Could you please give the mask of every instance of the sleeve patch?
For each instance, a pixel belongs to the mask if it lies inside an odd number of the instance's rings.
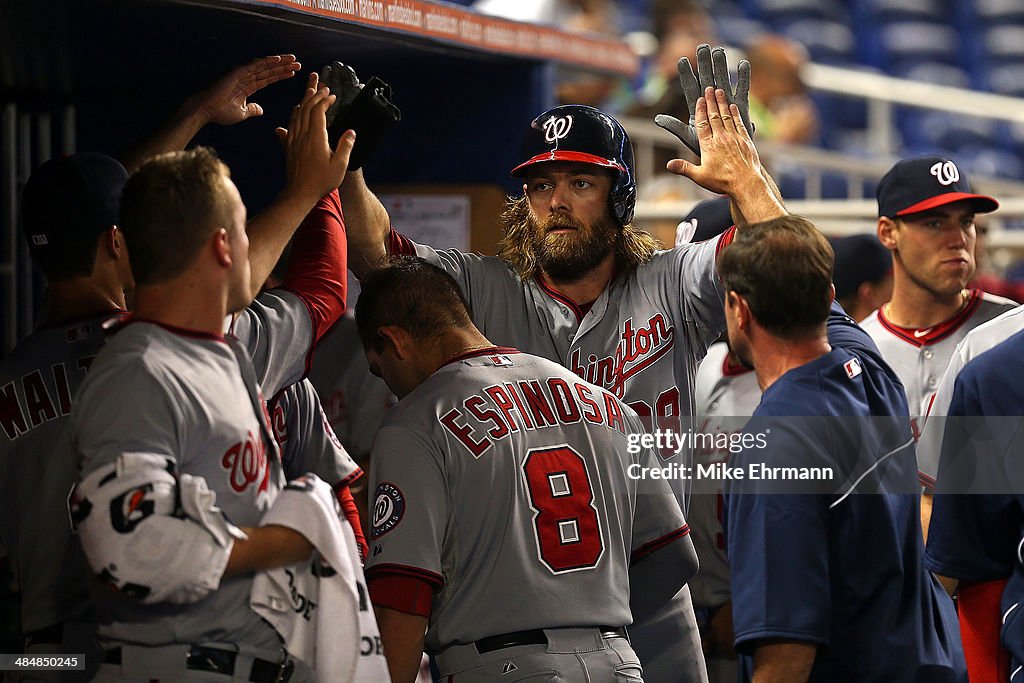
[[[404,494],[397,486],[389,482],[381,482],[377,487],[375,493],[370,536],[374,541],[395,528],[403,518],[406,505]]]

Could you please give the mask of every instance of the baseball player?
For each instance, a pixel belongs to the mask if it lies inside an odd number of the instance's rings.
[[[521,162],[511,172],[524,181],[524,195],[512,201],[505,214],[505,237],[498,257],[487,257],[415,244],[391,228],[386,211],[368,190],[360,172],[347,177],[340,190],[352,228],[349,235],[353,270],[360,278],[387,254],[416,254],[442,267],[455,277],[467,298],[477,326],[495,342],[552,360],[623,399],[648,425],[676,430],[693,415],[692,385],[697,363],[722,330],[722,295],[714,268],[715,253],[732,239],[734,230],[707,242],[660,252],[651,237],[631,224],[636,195],[632,149],[625,131],[612,117],[589,107],[568,105],[540,114],[525,132]],[[675,159],[669,167],[713,191],[731,196],[747,220],[767,219],[783,212],[743,125],[736,126],[740,108],[728,102],[725,90],[709,87],[693,101],[703,163],[699,166]],[[651,680],[706,680],[688,589],[684,588],[676,602],[649,620],[638,619],[632,628],[633,643]],[[726,69],[722,84],[730,88]],[[705,59],[711,72],[709,47]]]
[[[21,592],[21,631],[26,635],[26,654],[85,653],[86,672],[26,673],[22,680],[86,680],[98,662],[99,652],[94,643],[96,617],[88,596],[86,565],[67,518],[67,497],[77,473],[68,417],[79,386],[91,362],[103,344],[102,322],[125,315],[125,296],[134,286],[117,218],[118,202],[127,174],[120,162],[105,155],[86,153],[48,161],[31,174],[21,198],[22,225],[31,256],[48,281],[46,309],[39,327],[0,362],[0,469],[0,534]],[[263,109],[247,98],[265,86],[291,76],[299,67],[293,55],[276,55],[256,60],[235,70],[187,101],[155,135],[137,147],[125,164],[136,165],[143,154],[167,151],[185,145],[194,133],[209,121],[228,124],[261,115]],[[261,270],[259,255],[266,241],[254,246],[255,273]]]
[[[922,522],[926,540],[930,539],[932,522],[933,494],[937,483],[941,454],[944,448],[944,438],[952,397],[961,371],[970,362],[1024,329],[1024,307],[1017,307],[970,331],[957,347],[941,380],[935,394],[917,446],[920,478],[925,487],[922,496]],[[973,677],[983,680],[996,680],[999,671],[1007,666],[1005,650],[991,646],[1001,626],[1002,611],[999,607],[999,601],[1005,590],[1005,575],[991,581],[957,581],[942,575],[961,577],[948,569],[937,570],[941,580],[949,593],[958,595],[958,611],[966,661]],[[955,526],[953,534],[960,528]]]
[[[705,655],[710,683],[735,683],[737,674],[736,659],[733,649],[732,612],[730,597],[730,575],[722,523],[724,500],[721,480],[714,478],[694,479],[687,519],[700,563],[699,572],[689,582]],[[761,399],[761,391],[753,371],[743,365],[729,349],[727,342],[717,342],[710,347],[697,372],[695,384],[696,418],[695,432],[709,438],[699,442],[693,453],[694,467],[709,467],[729,461],[730,450],[721,437],[739,433]]]
[[[317,205],[297,234],[286,289],[269,291],[236,318],[230,337],[223,336],[225,316],[248,305],[253,292],[243,205],[224,165],[205,149],[156,157],[132,176],[122,193],[121,218],[137,287],[135,316],[114,334],[93,363],[72,412],[77,447],[82,456],[82,473],[72,498],[72,511],[90,567],[106,586],[109,618],[98,630],[105,654],[96,680],[289,680],[292,668],[277,632],[248,608],[254,571],[308,560],[311,546],[300,534],[284,527],[256,526],[283,484],[283,471],[261,390],[273,394],[301,377],[314,339],[334,322],[344,308],[345,247],[337,194],[326,194],[343,179],[355,135],[345,134],[336,152],[328,147],[325,112],[334,99],[312,76],[302,103],[293,112],[286,148],[301,150],[303,168],[293,189],[298,201]],[[158,237],[166,233],[176,236],[172,243]]]
[[[996,199],[971,192],[967,179],[953,162],[938,156],[927,156],[899,161],[879,182],[877,193],[879,211],[878,236],[883,245],[891,251],[894,281],[892,299],[862,321],[864,327],[905,386],[915,430],[918,434],[920,417],[928,413],[928,405],[957,344],[970,330],[1016,305],[1010,300],[966,287],[975,270],[976,214],[997,210]]]
[[[443,681],[554,680],[641,681],[641,668],[622,627],[666,603],[696,570],[696,558],[681,511],[665,479],[644,481],[642,472],[659,464],[650,446],[641,446],[642,425],[636,414],[608,391],[586,382],[556,363],[489,342],[472,323],[458,283],[441,269],[421,259],[404,259],[364,279],[356,315],[368,362],[401,400],[387,414],[375,441],[371,465],[374,505],[367,573],[393,680],[411,683],[424,648],[434,655]]]
[[[836,290],[836,300],[853,320],[860,322],[891,300],[893,289],[892,256],[875,235],[859,234],[831,240],[835,261],[834,283]]]
[[[1019,680],[1024,660],[1024,643],[1018,611],[1023,595],[1024,566],[1021,559],[1022,521],[1024,514],[1020,491],[1024,490],[1019,422],[1024,406],[1024,396],[1019,387],[1024,332],[1019,331],[968,362],[958,372],[943,424],[942,474],[934,501],[925,560],[927,567],[941,576],[949,591],[959,591],[959,607],[964,649],[972,680],[1000,681]],[[1004,316],[972,331],[964,343],[1002,321]]]
[[[805,219],[789,216],[745,228],[718,259],[725,292],[729,344],[740,359],[754,368],[764,396],[744,430],[746,439],[731,457],[730,467],[744,476],[726,478],[726,536],[731,570],[735,641],[744,680],[786,683],[864,681],[967,681],[952,603],[922,564],[915,460],[906,399],[896,375],[885,363],[871,339],[833,302],[832,277],[833,254],[827,240]],[[802,480],[770,479],[776,467],[806,474]]]

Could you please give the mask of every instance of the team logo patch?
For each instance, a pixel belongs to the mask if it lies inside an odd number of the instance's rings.
[[[147,497],[153,490],[153,484],[146,484],[126,492],[114,498],[110,504],[110,517],[113,528],[120,533],[128,533],[135,529],[138,524],[146,518],[155,512],[155,502]]]
[[[376,488],[370,535],[372,539],[377,539],[396,527],[404,515],[406,504],[404,495],[398,487],[388,482],[381,482]]]
[[[844,363],[844,368],[849,378],[852,379],[858,376],[862,373],[862,367],[858,359],[854,358]]]
[[[549,144],[553,144],[559,140],[565,138],[571,130],[573,123],[573,117],[570,115],[562,117],[552,117],[545,121],[542,125],[545,135],[545,139]]]
[[[930,169],[930,174],[936,177],[939,183],[944,186],[948,186],[960,180],[960,175],[957,167],[952,161],[936,162]]]

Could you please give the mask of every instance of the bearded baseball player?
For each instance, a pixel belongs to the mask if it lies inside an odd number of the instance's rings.
[[[7,474],[0,479],[0,533],[21,592],[21,631],[26,635],[26,654],[85,653],[86,672],[32,672],[17,680],[86,680],[101,657],[94,641],[96,619],[86,585],[87,567],[67,518],[67,497],[78,471],[68,421],[73,399],[91,361],[103,344],[102,322],[125,315],[126,296],[134,287],[117,215],[120,195],[128,174],[120,162],[103,154],[83,153],[49,161],[33,172],[21,197],[22,225],[31,256],[48,281],[46,305],[39,327],[0,362],[0,467]],[[155,134],[139,145],[123,161],[131,169],[146,155],[181,148],[207,123],[233,124],[262,114],[262,108],[248,98],[263,87],[292,76],[300,66],[293,55],[276,55],[255,60],[234,70],[188,100]],[[253,273],[265,273],[268,259],[262,252],[278,223],[256,220],[253,226]],[[275,207],[298,222],[312,204],[287,209],[296,200],[284,196]]]
[[[306,561],[312,549],[304,537],[288,528],[256,525],[284,484],[281,462],[263,398],[300,379],[313,341],[337,319],[344,307],[345,238],[336,194],[326,194],[342,180],[355,137],[346,133],[335,152],[327,144],[325,112],[334,99],[313,77],[302,102],[293,112],[289,131],[282,131],[291,162],[300,153],[302,170],[292,168],[296,201],[317,205],[297,234],[292,259],[300,258],[301,266],[291,268],[284,289],[267,292],[248,308],[253,292],[244,206],[225,166],[205,148],[158,157],[146,163],[126,184],[121,203],[121,224],[131,253],[136,286],[136,314],[113,334],[90,368],[72,413],[76,442],[82,457],[81,478],[72,496],[72,513],[90,566],[108,590],[105,607],[110,615],[98,632],[105,654],[96,680],[289,680],[292,668],[278,632],[248,608],[254,571]],[[241,310],[229,336],[223,335],[225,316]]]
[[[496,258],[415,244],[391,228],[386,211],[368,189],[360,172],[347,176],[341,190],[351,228],[349,235],[353,270],[361,278],[388,254],[416,254],[442,267],[459,282],[478,328],[493,341],[552,360],[621,398],[650,425],[676,430],[693,416],[692,385],[697,362],[723,329],[722,294],[713,265],[716,252],[732,238],[733,230],[714,240],[661,252],[650,235],[631,225],[636,193],[632,148],[625,132],[615,119],[593,108],[567,104],[539,115],[525,131],[521,161],[511,172],[523,181],[524,194],[510,203],[504,217],[506,235]],[[669,168],[716,192],[729,195],[747,220],[767,219],[785,212],[761,167],[732,96],[723,52],[716,52],[721,88],[696,89],[694,134],[702,154],[701,166],[674,159]],[[697,631],[688,589],[684,588],[676,601],[649,619],[637,619],[631,630],[633,644],[651,681],[706,681]],[[711,82],[711,49],[701,52],[708,66],[700,71]],[[688,134],[691,129],[672,118]]]
[[[726,315],[730,345],[745,364],[753,366],[764,395],[742,434],[748,438],[730,458],[730,466],[745,476],[726,479],[726,536],[732,576],[732,599],[736,650],[741,653],[741,680],[763,683],[799,683],[967,681],[953,605],[922,563],[915,457],[905,394],[894,371],[886,365],[873,342],[834,302],[833,255],[827,240],[805,219],[789,216],[747,227],[721,255],[718,268],[727,292]],[[776,467],[811,473],[799,480],[771,479]]]
[[[435,656],[443,681],[527,680],[541,675],[562,681],[641,681],[641,666],[624,632],[632,617],[650,613],[669,600],[696,570],[696,558],[681,511],[666,480],[643,480],[640,471],[659,465],[652,449],[639,444],[644,429],[636,414],[606,390],[586,382],[557,363],[492,344],[472,323],[459,286],[445,271],[420,259],[404,258],[364,279],[356,315],[369,364],[401,400],[387,415],[375,441],[371,465],[374,505],[367,573],[393,681],[413,682],[424,647]]]

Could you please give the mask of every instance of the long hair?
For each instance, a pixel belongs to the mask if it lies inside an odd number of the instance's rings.
[[[524,280],[532,279],[538,274],[540,268],[532,240],[534,219],[531,214],[528,199],[525,194],[519,197],[508,197],[500,220],[505,234],[499,243],[498,256],[508,264]],[[653,236],[630,223],[621,227],[617,236],[615,247],[617,264],[620,270],[629,271],[650,260],[654,253],[661,245]]]

